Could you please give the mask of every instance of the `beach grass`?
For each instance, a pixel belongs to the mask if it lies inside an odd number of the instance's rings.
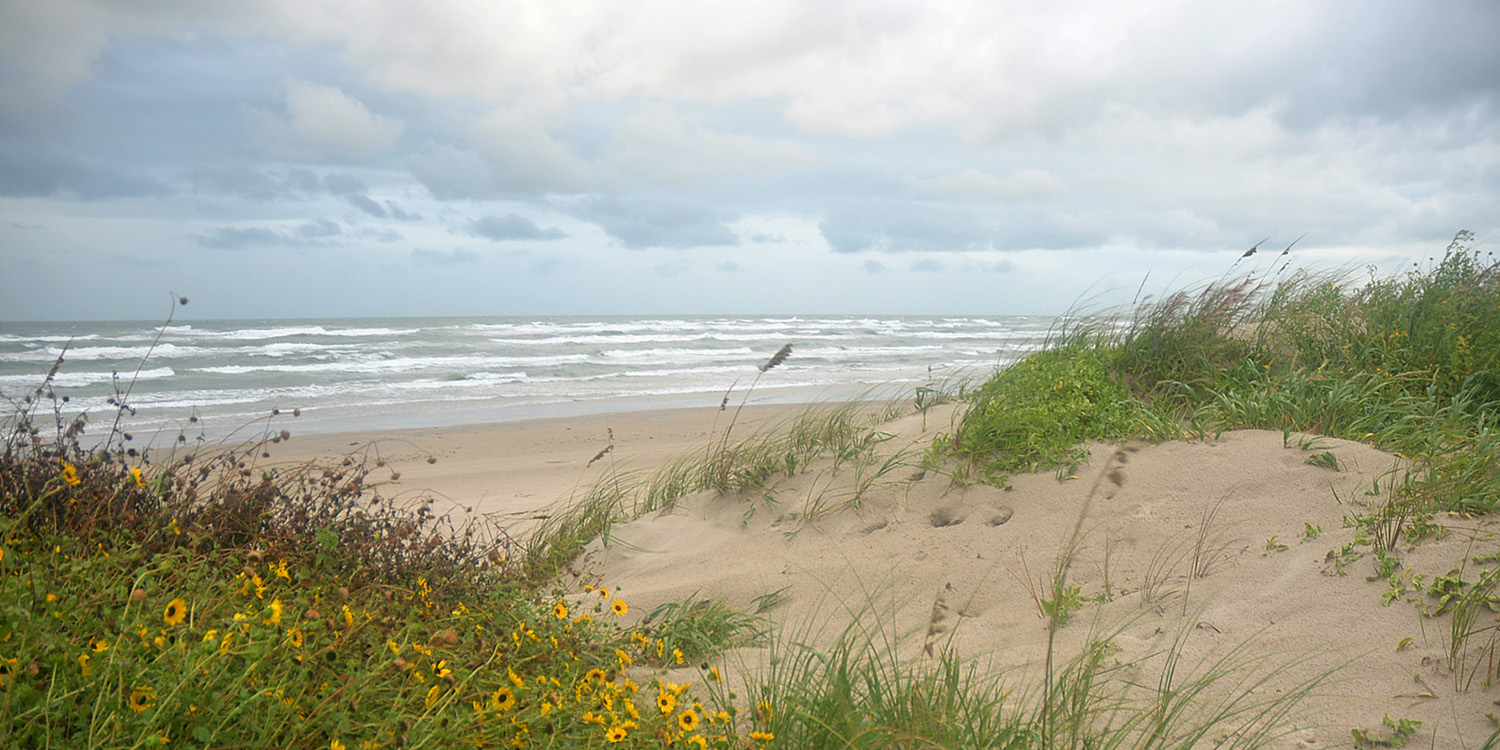
[[[1195,291],[1175,293],[1120,316],[1071,316],[1047,349],[996,375],[973,392],[973,405],[953,431],[938,441],[931,459],[955,458],[969,475],[1000,484],[1008,472],[1075,466],[1080,442],[1142,436],[1153,438],[1206,437],[1234,428],[1265,428],[1354,440],[1407,457],[1409,464],[1397,484],[1401,500],[1417,511],[1495,512],[1500,500],[1500,263],[1468,246],[1473,237],[1461,232],[1441,257],[1395,278],[1350,279],[1334,273],[1298,273],[1276,284],[1245,279],[1222,280]]]

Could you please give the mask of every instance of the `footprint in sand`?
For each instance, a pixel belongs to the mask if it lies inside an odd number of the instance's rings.
[[[929,518],[930,525],[935,528],[939,528],[961,524],[967,516],[959,509],[951,506],[939,508],[933,511]]]

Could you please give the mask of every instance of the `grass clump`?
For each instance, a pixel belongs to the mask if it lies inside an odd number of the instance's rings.
[[[1087,439],[1121,437],[1131,428],[1133,411],[1131,394],[1113,373],[1117,352],[1099,346],[1083,335],[1061,345],[1035,354],[996,375],[973,393],[973,404],[953,433],[935,443],[936,450],[945,450],[968,460],[987,480],[1001,485],[1007,473],[1060,465],[1073,466],[1084,456],[1078,445]]]

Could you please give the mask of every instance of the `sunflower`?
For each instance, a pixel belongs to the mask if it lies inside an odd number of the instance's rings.
[[[749,737],[754,740],[765,742],[769,742],[775,739],[774,733],[766,732],[753,731],[749,733]]]
[[[569,616],[569,611],[565,604],[559,602],[554,606],[553,611],[554,616],[558,619],[563,620],[567,619]]]
[[[623,727],[617,726],[607,731],[607,738],[610,743],[617,743],[623,741],[627,736],[627,732]]]
[[[81,483],[76,467],[62,460],[62,477],[64,482],[68,485],[75,486]]]
[[[290,628],[287,633],[289,643],[295,648],[302,648],[304,644],[304,634],[299,628]]]
[[[509,688],[503,687],[498,689],[493,693],[492,698],[494,704],[498,710],[505,711],[515,707],[516,701],[513,691]]]
[[[137,686],[132,691],[128,699],[128,704],[130,709],[138,713],[146,710],[154,705],[155,694],[154,689],[149,686]]]
[[[615,599],[611,606],[612,610],[616,615],[621,616],[625,615],[628,611],[628,604],[623,600],[619,599]]]
[[[605,674],[602,669],[594,668],[585,673],[584,681],[592,681],[601,683],[605,681]]]
[[[130,470],[130,475],[134,480],[138,488],[147,490],[148,486],[143,477],[142,470],[138,467],[132,467]]]
[[[168,626],[175,626],[183,622],[187,614],[187,607],[185,601],[179,597],[171,600],[164,611],[164,620]]]
[[[690,708],[678,716],[677,722],[679,727],[685,732],[691,732],[697,727],[699,720],[697,713]]]
[[[658,694],[657,705],[662,714],[666,715],[672,713],[676,704],[676,694],[670,691],[663,691]]]

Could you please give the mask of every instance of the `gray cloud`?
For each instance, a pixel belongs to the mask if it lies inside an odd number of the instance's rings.
[[[378,218],[386,218],[387,214],[386,208],[366,195],[362,194],[356,194],[347,196],[346,200],[352,205],[370,216]]]
[[[517,214],[485,215],[468,224],[467,231],[472,235],[496,241],[529,240],[553,240],[568,237],[568,234],[553,227],[543,229],[530,220]]]
[[[214,228],[197,235],[197,242],[206,247],[225,249],[242,249],[248,247],[283,244],[285,240],[284,232],[264,227],[240,227],[224,226]]]
[[[739,237],[728,227],[728,220],[722,211],[710,205],[686,199],[664,197],[623,199],[611,197],[603,197],[586,201],[579,212],[581,217],[598,225],[608,234],[629,248],[681,248],[739,244]]]
[[[235,196],[261,202],[266,202],[286,197],[289,179],[277,179],[260,170],[241,164],[217,164],[213,165],[198,165],[191,168],[186,176],[194,191],[201,193]]]
[[[832,210],[817,227],[833,251],[847,253],[875,250],[891,252],[922,251],[960,251],[992,248],[998,235],[996,230],[968,210],[942,204],[873,199],[859,202],[844,202]]]
[[[30,142],[0,137],[0,196],[69,196],[84,200],[139,196],[164,196],[170,192],[164,184],[150,177],[116,165],[64,150],[52,144]]]
[[[403,221],[422,221],[422,214],[410,213],[403,210],[393,201],[387,200],[385,203],[385,209],[391,218]]]
[[[332,195],[344,197],[355,195],[361,195],[369,191],[364,181],[347,173],[331,172],[322,177],[320,182],[324,190]]]
[[[205,247],[234,250],[262,246],[299,247],[329,244],[331,240],[343,234],[343,229],[337,222],[324,218],[319,218],[293,225],[282,225],[274,227],[257,226],[253,227],[219,226],[195,235],[196,242]]]

